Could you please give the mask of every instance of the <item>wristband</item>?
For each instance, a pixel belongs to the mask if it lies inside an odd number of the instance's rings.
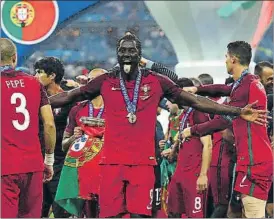
[[[52,166],[54,163],[54,153],[48,154],[46,153],[45,155],[44,164]]]

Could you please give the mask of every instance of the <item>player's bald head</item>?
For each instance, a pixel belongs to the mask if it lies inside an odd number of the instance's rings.
[[[11,63],[16,62],[16,56],[17,50],[15,45],[10,39],[6,38],[0,38],[0,42],[1,56],[1,64],[13,64]]]
[[[91,80],[97,77],[106,73],[107,71],[105,69],[99,68],[95,68],[97,69],[94,69],[91,71],[90,72],[88,75],[88,78]]]

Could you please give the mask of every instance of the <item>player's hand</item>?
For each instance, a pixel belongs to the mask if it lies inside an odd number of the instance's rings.
[[[86,85],[88,82],[88,77],[85,75],[80,75],[76,77],[76,81],[81,85]]]
[[[73,80],[69,79],[67,79],[66,82],[66,86],[68,87],[75,88],[80,86],[81,85],[77,82]]]
[[[160,140],[159,142],[159,146],[160,150],[163,150],[166,144],[166,140]]]
[[[72,134],[76,137],[74,138],[78,138],[82,136],[83,135],[83,131],[82,131],[81,127],[75,127],[74,130],[74,134]]]
[[[141,65],[139,66],[145,67],[146,65],[148,60],[143,57],[142,57],[139,63]]]
[[[169,148],[164,150],[161,152],[161,154],[163,157],[167,157],[171,154],[172,150],[173,149]]]
[[[189,127],[187,128],[185,128],[181,133],[181,138],[183,139],[188,140],[189,137],[191,137],[191,128]]]
[[[197,180],[197,181],[196,185],[197,183],[196,189],[198,193],[201,193],[207,189],[208,185],[208,179],[206,175],[200,175]]]
[[[44,164],[44,172],[43,179],[43,183],[47,183],[47,182],[51,181],[54,174],[53,165],[48,165]]]
[[[267,111],[265,110],[257,110],[252,108],[257,104],[258,101],[256,101],[252,103],[247,105],[243,108],[242,107],[240,117],[245,120],[250,122],[254,122],[256,124],[260,125],[264,125],[268,123],[267,120],[267,118],[270,118],[267,115]]]
[[[198,90],[197,87],[193,86],[194,87],[184,87],[183,90],[187,92],[195,94],[197,91]]]
[[[170,148],[172,148],[170,153],[167,157],[170,162],[172,162],[176,156],[176,150],[174,145]]]

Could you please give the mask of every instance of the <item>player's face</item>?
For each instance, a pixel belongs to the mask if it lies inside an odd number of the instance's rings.
[[[272,68],[266,67],[264,67],[262,72],[261,75],[261,82],[264,86],[267,94],[269,94],[273,93],[273,73],[274,73]]]
[[[228,53],[225,55],[226,59],[226,66],[228,74],[231,74],[232,64],[230,55]]]
[[[118,49],[117,58],[121,68],[127,73],[133,72],[138,65],[139,62],[141,57],[139,56],[139,52],[136,46],[136,42],[134,41],[123,41],[120,43],[120,47]]]
[[[35,72],[36,70],[36,75],[35,75],[43,86],[48,86],[51,82],[52,84],[52,75],[47,75],[44,70],[40,69],[36,69]]]

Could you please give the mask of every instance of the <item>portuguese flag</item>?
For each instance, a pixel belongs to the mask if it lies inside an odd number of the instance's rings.
[[[30,43],[34,41],[38,41],[50,34],[50,32],[54,30],[54,25],[56,26],[58,19],[58,7],[56,2],[50,1],[34,1],[27,0],[23,1],[6,1],[3,3],[2,12],[3,31],[12,39],[15,41],[21,41],[26,43]]]
[[[99,194],[100,174],[100,169],[99,164],[101,157],[101,151],[103,144],[102,136],[104,132],[104,128],[81,127],[85,133],[85,134],[74,142],[71,146],[66,156],[63,168],[61,174],[55,198],[55,202],[57,203],[68,212],[78,217],[81,217],[83,207],[85,200],[92,200],[92,194]]]

